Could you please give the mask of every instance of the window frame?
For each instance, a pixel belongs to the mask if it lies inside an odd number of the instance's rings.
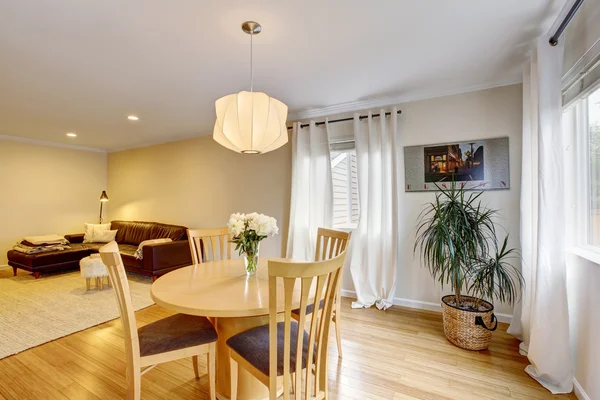
[[[353,201],[352,186],[352,180],[351,155],[356,156],[356,150],[353,145],[352,148],[338,149],[330,149],[330,153],[341,153],[331,158],[331,170],[333,176],[333,170],[337,164],[344,160],[339,160],[334,165],[334,162],[344,155],[347,162],[346,175],[346,192],[345,196],[347,213],[346,214],[346,222],[342,224],[333,222],[331,226],[335,229],[338,229],[346,231],[351,231],[358,228],[359,220],[356,223],[352,222],[352,205]],[[359,212],[359,219],[360,217],[360,200],[357,192]],[[358,178],[357,176],[357,191],[358,189]],[[344,143],[350,143],[350,141],[344,141]]]
[[[583,92],[575,99],[563,108],[563,115],[569,108],[574,107],[575,118],[577,125],[575,130],[576,137],[574,141],[575,147],[575,156],[578,161],[575,166],[577,180],[574,186],[575,192],[573,201],[575,208],[575,227],[577,235],[574,239],[575,243],[570,252],[588,260],[592,262],[600,265],[600,244],[596,245],[591,243],[593,226],[591,216],[592,212],[591,195],[590,131],[589,108],[589,98],[598,91],[600,91],[600,80]]]

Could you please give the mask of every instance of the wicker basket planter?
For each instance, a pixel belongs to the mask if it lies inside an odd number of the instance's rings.
[[[478,300],[490,310],[483,312],[464,310],[448,304],[448,302],[454,301],[455,295],[449,295],[442,298],[444,333],[449,341],[459,347],[469,350],[485,350],[489,345],[492,338],[492,331],[496,330],[497,326],[497,319],[493,312],[494,308],[492,304],[483,300]],[[471,300],[475,302],[476,298],[469,296],[461,296],[465,300]]]

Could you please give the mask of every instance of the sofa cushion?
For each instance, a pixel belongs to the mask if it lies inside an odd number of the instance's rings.
[[[122,259],[125,266],[131,266],[141,268],[141,260],[135,257],[135,253],[138,247],[134,245],[126,244],[119,244],[119,250]]]
[[[33,254],[27,254],[12,250],[7,253],[7,257],[9,261],[33,268],[41,267],[53,264],[61,264],[74,261],[77,261],[89,255],[90,251],[85,245],[77,244],[71,244],[69,249],[64,250]]]
[[[82,245],[90,250],[90,253],[98,253],[100,248],[106,244],[104,243],[86,243]]]
[[[112,221],[111,226],[111,230],[118,230],[115,240],[120,244],[128,244],[138,246],[142,241],[147,240],[163,238],[169,238],[175,241],[187,238],[187,228],[183,226],[171,225],[152,222],[128,221]]]

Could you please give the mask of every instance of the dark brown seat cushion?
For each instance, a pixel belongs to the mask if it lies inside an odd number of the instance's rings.
[[[314,302],[313,304],[307,305],[306,311],[306,315],[309,315],[313,313],[314,307]],[[298,315],[300,314],[300,309],[295,309],[291,311],[293,314]],[[323,309],[324,303],[324,299],[320,301],[319,308],[320,310]]]
[[[207,318],[182,314],[177,314],[149,324],[138,329],[140,352],[140,356],[148,356],[205,344],[215,342],[218,337],[216,332],[213,326]]]
[[[119,244],[118,246],[124,265],[136,267],[141,268],[142,260],[135,258],[135,253],[139,246],[124,244]]]
[[[233,336],[227,340],[227,345],[233,350],[265,375],[269,376],[269,325],[257,327]],[[283,375],[284,330],[284,322],[277,323],[277,356],[278,360],[277,371],[278,376]],[[290,371],[294,371],[296,360],[297,332],[298,326],[296,322],[292,320],[291,324],[290,347],[291,345],[290,357]],[[302,368],[306,368],[309,334],[304,330],[302,362]],[[313,355],[313,362],[316,356],[317,355]]]
[[[135,253],[138,248],[138,246],[126,244],[119,244],[119,251],[121,255],[124,265],[128,267],[134,267],[141,268],[142,260],[135,258]],[[86,243],[81,245],[90,250],[90,253],[97,253],[101,247],[107,243]]]
[[[82,245],[90,250],[90,253],[97,253],[101,247],[102,247],[107,244],[105,243],[84,243],[86,244],[82,244]]]

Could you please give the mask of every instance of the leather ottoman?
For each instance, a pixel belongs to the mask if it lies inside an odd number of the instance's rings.
[[[88,256],[93,250],[83,244],[70,244],[71,249],[33,254],[27,254],[12,250],[7,252],[8,264],[12,266],[15,277],[18,268],[32,272],[35,278],[39,278],[41,272],[75,268],[79,268],[79,261],[83,258]]]

